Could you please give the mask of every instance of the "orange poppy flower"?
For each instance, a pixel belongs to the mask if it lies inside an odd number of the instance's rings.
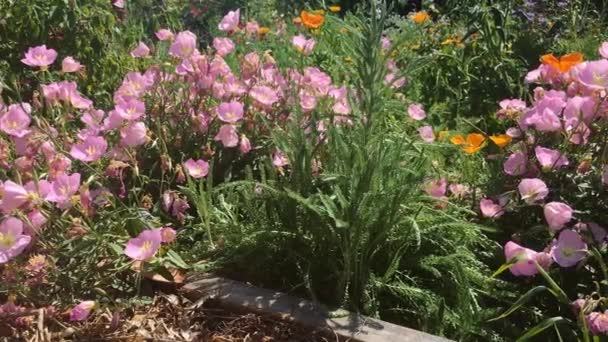
[[[461,145],[466,143],[466,141],[464,137],[460,135],[455,135],[457,136],[453,136],[450,140],[451,143],[457,145]]]
[[[419,11],[410,16],[411,20],[415,22],[417,24],[421,24],[425,22],[430,20],[430,15],[425,11]]]
[[[476,133],[472,133],[467,135],[466,143],[464,147],[462,149],[465,153],[470,154],[472,154],[478,151],[482,148],[485,141],[485,136],[482,134]]]
[[[469,154],[473,154],[479,150],[484,146],[485,138],[483,134],[476,133],[472,133],[467,135],[466,140],[463,136],[459,135],[454,136],[450,140],[453,144],[458,145],[463,145],[462,149],[465,153]]]
[[[324,24],[325,18],[323,13],[319,14],[314,12],[310,12],[303,10],[302,9],[300,16],[300,18],[302,22],[307,28],[312,29],[318,29]]]
[[[541,56],[541,62],[544,64],[549,65],[553,67],[563,73],[567,72],[572,67],[583,62],[584,61],[584,57],[581,53],[576,52],[567,54],[560,57],[559,59],[552,54],[548,54]]]
[[[335,6],[330,6],[328,7],[329,11],[333,12],[334,13],[340,12],[341,11],[341,7],[337,5],[333,5]]]
[[[503,147],[507,146],[512,140],[512,139],[509,135],[503,134],[499,134],[501,135],[494,135],[489,137],[496,145],[502,148]]]
[[[270,33],[270,28],[268,27],[260,27],[257,32],[258,32],[258,34],[263,36],[264,35],[268,33],[269,31]]]

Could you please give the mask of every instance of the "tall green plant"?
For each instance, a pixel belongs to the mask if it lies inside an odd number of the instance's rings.
[[[225,259],[228,273],[255,280],[265,285],[286,289],[306,290],[311,297],[334,306],[342,306],[463,340],[492,336],[482,323],[484,317],[491,317],[481,309],[486,293],[492,293],[495,282],[483,275],[487,267],[477,258],[489,256],[475,253],[477,249],[492,251],[493,246],[482,233],[479,226],[463,221],[469,212],[450,205],[445,210],[435,209],[436,200],[427,197],[420,189],[425,177],[438,175],[428,173],[435,151],[430,150],[394,121],[405,107],[386,80],[387,63],[392,51],[383,52],[380,47],[386,20],[386,7],[372,3],[365,13],[378,13],[371,16],[351,15],[345,21],[329,18],[327,24],[337,30],[341,26],[351,33],[342,42],[354,62],[354,72],[349,76],[352,114],[346,118],[322,111],[302,112],[295,106],[287,125],[281,128],[272,125],[275,146],[289,161],[289,165],[277,168],[268,160],[249,169],[247,180],[223,184],[213,188],[212,226],[217,236],[223,236],[219,251]]]

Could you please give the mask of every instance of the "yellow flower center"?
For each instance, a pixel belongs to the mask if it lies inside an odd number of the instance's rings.
[[[90,146],[84,151],[90,156],[97,154],[98,150],[95,146]]]
[[[15,242],[15,238],[12,234],[8,233],[4,234],[5,233],[0,233],[0,246],[4,247],[5,248],[11,247],[14,243]]]
[[[593,83],[599,86],[605,86],[606,82],[606,78],[602,75],[598,74],[594,72],[592,78],[593,76]]]
[[[68,187],[64,185],[65,186],[60,186],[59,190],[62,195],[67,195],[69,193],[69,189]]]
[[[150,241],[145,241],[142,245],[140,249],[141,252],[144,253],[148,251],[152,248],[152,242]]]

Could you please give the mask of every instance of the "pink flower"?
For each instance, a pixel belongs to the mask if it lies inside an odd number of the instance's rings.
[[[27,218],[29,222],[25,222],[24,230],[26,231],[27,235],[33,235],[37,234],[42,227],[47,223],[48,219],[38,210],[34,210],[27,214]]]
[[[64,174],[59,176],[51,183],[51,187],[50,191],[46,197],[46,200],[57,203],[62,204],[68,203],[73,195],[78,192],[80,185],[81,175],[78,173],[74,173],[70,175]]]
[[[128,147],[136,147],[145,144],[147,141],[147,128],[143,122],[132,122],[127,126],[120,130],[120,135],[121,139],[120,142],[121,146]]]
[[[249,95],[255,100],[261,104],[265,106],[271,106],[279,100],[279,98],[275,90],[269,87],[256,85],[250,90]]]
[[[303,84],[309,86],[313,91],[314,95],[327,95],[331,87],[332,81],[330,76],[326,73],[315,67],[308,67],[304,69],[302,81]]]
[[[548,195],[549,191],[545,183],[541,180],[537,178],[526,178],[522,179],[518,186],[519,192],[522,198],[526,203],[531,204],[538,201],[544,199]]]
[[[169,227],[163,227],[165,228],[161,228],[161,239],[162,243],[170,243],[174,241],[176,236],[176,231],[173,229]]]
[[[103,123],[102,130],[109,131],[116,129],[122,126],[123,122],[125,121],[123,117],[122,116],[118,114],[117,110],[111,110],[108,114],[108,115],[103,121]]]
[[[573,78],[589,89],[592,90],[605,90],[608,86],[608,60],[604,59],[601,60],[584,62],[573,67],[570,72]]]
[[[24,187],[28,192],[29,200],[36,201],[41,198],[45,198],[51,190],[51,183],[44,179],[40,179],[37,183],[33,181],[30,181],[25,184]]]
[[[238,9],[234,11],[229,11],[220,22],[218,26],[219,30],[224,31],[234,31],[237,27],[240,21],[240,9]]]
[[[586,257],[587,251],[587,245],[578,233],[568,229],[561,232],[556,242],[551,249],[551,254],[554,261],[562,267],[570,267],[575,265]]]
[[[0,117],[0,130],[9,135],[19,138],[26,136],[30,132],[28,129],[31,122],[30,114],[31,112],[31,106],[27,103],[22,103],[18,104],[13,104],[8,107],[8,111]]]
[[[397,78],[397,73],[395,72],[391,72],[384,77],[385,84],[390,85],[391,88],[396,89],[400,88],[404,86],[406,82],[406,78],[404,77]]]
[[[167,29],[159,29],[155,34],[158,39],[162,41],[171,40],[175,37],[174,36],[173,32]]]
[[[462,199],[469,195],[471,192],[471,190],[469,186],[462,184],[450,184],[449,187],[450,192],[457,198]]]
[[[590,124],[594,119],[596,112],[597,105],[595,101],[592,97],[587,97],[575,96],[568,99],[567,103],[564,109],[564,118],[566,122],[566,125],[575,126],[581,121],[585,122],[586,124]]]
[[[599,312],[592,312],[587,315],[585,319],[590,332],[594,335],[604,335],[608,333],[608,310],[603,313]]]
[[[428,181],[424,185],[424,191],[430,196],[436,198],[441,198],[445,196],[447,189],[447,182],[445,178],[440,178],[442,179]]]
[[[532,126],[541,131],[559,131],[561,128],[561,122],[558,115],[566,105],[565,98],[565,93],[548,91],[541,99],[538,99],[534,107],[529,109],[520,117],[519,122],[520,127],[525,130],[527,127]]]
[[[304,112],[309,112],[315,109],[317,105],[317,100],[315,96],[306,91],[302,90],[299,94],[299,98],[300,106]]]
[[[116,114],[122,118],[131,121],[136,120],[142,117],[145,113],[145,104],[141,101],[134,98],[127,99],[119,98],[117,102],[116,110]]]
[[[62,81],[60,82],[54,83],[47,85],[42,85],[43,94],[47,102],[52,105],[57,104],[60,100],[71,104],[74,108],[81,109],[86,109],[92,106],[92,101],[86,98],[78,92],[76,83],[71,81]]]
[[[231,39],[227,38],[222,38],[216,37],[213,41],[213,46],[216,50],[219,55],[223,57],[228,55],[229,54],[235,49],[235,45]]]
[[[159,248],[162,241],[162,234],[160,229],[143,230],[137,237],[129,240],[124,250],[124,253],[133,260],[144,261],[152,258]]]
[[[230,101],[232,102],[224,103],[220,104],[217,109],[218,117],[224,122],[233,124],[239,121],[243,118],[244,112],[244,107],[242,103],[237,101]]]
[[[561,130],[561,121],[556,113],[549,109],[545,109],[543,112],[533,118],[532,123],[536,129],[542,132],[553,132]]]
[[[242,154],[246,154],[250,152],[252,147],[251,146],[250,140],[244,135],[241,135],[241,139],[239,145],[239,149]]]
[[[525,154],[521,152],[515,152],[508,157],[504,164],[503,168],[505,173],[512,176],[518,176],[522,175],[527,172],[527,168],[528,160]]]
[[[559,202],[550,202],[545,205],[544,210],[544,214],[545,218],[548,223],[550,228],[554,230],[559,230],[564,227],[567,223],[571,221],[573,214],[573,209],[565,203]]]
[[[113,0],[112,2],[113,6],[117,7],[115,8],[123,9],[125,5],[124,4],[124,0]]]
[[[539,253],[533,250],[523,247],[512,241],[509,241],[504,247],[504,252],[506,261],[512,264],[509,269],[514,276],[532,276],[537,274],[538,270],[535,264],[535,261],[542,265],[540,261],[544,257],[543,253]]]
[[[420,104],[410,104],[408,108],[408,113],[411,118],[418,121],[422,120],[426,118],[426,113],[423,108],[424,107]]]
[[[40,67],[41,69],[45,69],[54,62],[57,56],[57,52],[52,49],[47,49],[46,45],[42,45],[35,47],[30,47],[26,53],[25,58],[21,59],[21,62],[29,66],[34,67]]]
[[[9,213],[14,210],[19,208],[28,202],[32,199],[32,195],[22,186],[9,180],[4,182],[2,192],[3,192],[2,199],[0,207],[4,213]]]
[[[31,236],[23,234],[23,224],[21,220],[10,216],[5,218],[0,224],[0,264],[3,264],[7,262],[21,254],[31,241]]]
[[[245,84],[240,80],[235,77],[230,77],[225,80],[224,86],[224,90],[229,94],[236,96],[240,96],[246,94],[247,90],[247,88]]]
[[[541,76],[541,72],[540,67],[539,68],[529,71],[526,75],[524,79],[524,82],[527,84],[535,83],[539,82]]]
[[[282,151],[278,150],[276,150],[273,156],[273,160],[272,162],[275,167],[280,168],[289,165],[289,160]]]
[[[500,100],[499,105],[501,109],[497,112],[497,116],[499,119],[512,118],[510,119],[517,118],[526,108],[526,104],[523,100],[519,99],[505,99],[501,101]]]
[[[520,129],[515,127],[511,127],[506,130],[506,134],[512,138],[518,138],[522,136],[522,133]]]
[[[480,202],[480,209],[483,216],[489,218],[497,218],[503,215],[504,214],[504,210],[502,206],[489,199],[485,198],[487,199],[482,199]]]
[[[570,303],[570,307],[571,307],[575,314],[579,314],[580,310],[584,308],[586,303],[585,299],[580,298]]]
[[[192,32],[188,31],[184,31],[178,33],[175,39],[170,48],[169,52],[172,56],[182,58],[186,58],[191,56],[194,52],[196,48],[197,42],[197,37]]]
[[[234,147],[238,145],[239,139],[235,126],[229,124],[221,125],[219,132],[214,138],[215,141],[221,141],[224,147]]]
[[[315,40],[313,38],[307,39],[304,35],[300,34],[301,35],[294,36],[292,39],[292,43],[296,48],[298,51],[304,55],[310,55],[310,54],[313,50],[316,44]]]
[[[83,141],[77,144],[73,145],[70,151],[70,155],[75,159],[85,162],[91,162],[96,161],[104,155],[107,150],[108,145],[106,140],[101,136],[87,136]]]
[[[341,87],[331,89],[328,94],[337,101],[333,104],[332,110],[337,114],[346,115],[350,114],[351,109],[348,100],[348,91],[345,85]]]
[[[258,31],[260,27],[257,21],[251,21],[249,23],[248,21],[245,27],[246,31],[250,34],[257,34]]]
[[[607,59],[608,59],[608,42],[603,42],[598,50],[600,55],[604,58]]]
[[[187,201],[181,198],[177,197],[176,197],[173,203],[172,207],[171,214],[177,218],[179,222],[183,224],[185,221],[186,216],[186,212],[190,207]]]
[[[383,51],[383,52],[387,52],[391,47],[391,40],[387,36],[383,36],[381,39],[381,47]]]
[[[148,46],[144,43],[140,41],[137,47],[133,50],[130,53],[131,56],[137,58],[145,57],[149,56],[150,52],[150,50]]]
[[[66,73],[77,72],[81,70],[83,66],[71,56],[70,56],[63,58],[62,65],[62,72]]]
[[[114,96],[138,97],[144,94],[153,84],[154,80],[147,77],[137,72],[129,72],[124,78],[122,83],[118,90],[115,92]]]
[[[418,129],[420,136],[425,142],[430,143],[434,142],[435,140],[435,135],[432,126],[423,126]]]
[[[70,312],[70,321],[86,321],[92,311],[96,306],[96,302],[94,301],[83,301],[76,305]]]
[[[546,148],[539,146],[535,146],[535,153],[538,160],[544,171],[548,171],[560,167],[569,165],[568,159],[559,151]]]
[[[591,131],[587,125],[583,122],[579,122],[578,120],[568,120],[565,127],[566,132],[570,134],[569,142],[577,145],[586,144],[590,135],[591,135]]]
[[[208,173],[209,169],[209,165],[206,161],[202,160],[197,160],[189,159],[183,164],[187,172],[191,177],[196,179],[205,177]]]

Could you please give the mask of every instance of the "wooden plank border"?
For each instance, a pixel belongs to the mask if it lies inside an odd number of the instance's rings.
[[[230,309],[259,313],[294,322],[303,326],[318,329],[327,328],[345,340],[363,342],[446,342],[450,340],[354,313],[348,313],[344,316],[332,318],[328,316],[328,312],[309,300],[305,300],[282,293],[261,288],[208,274],[204,274],[190,277],[182,288],[184,295],[193,300],[208,298],[216,300],[223,306]]]

